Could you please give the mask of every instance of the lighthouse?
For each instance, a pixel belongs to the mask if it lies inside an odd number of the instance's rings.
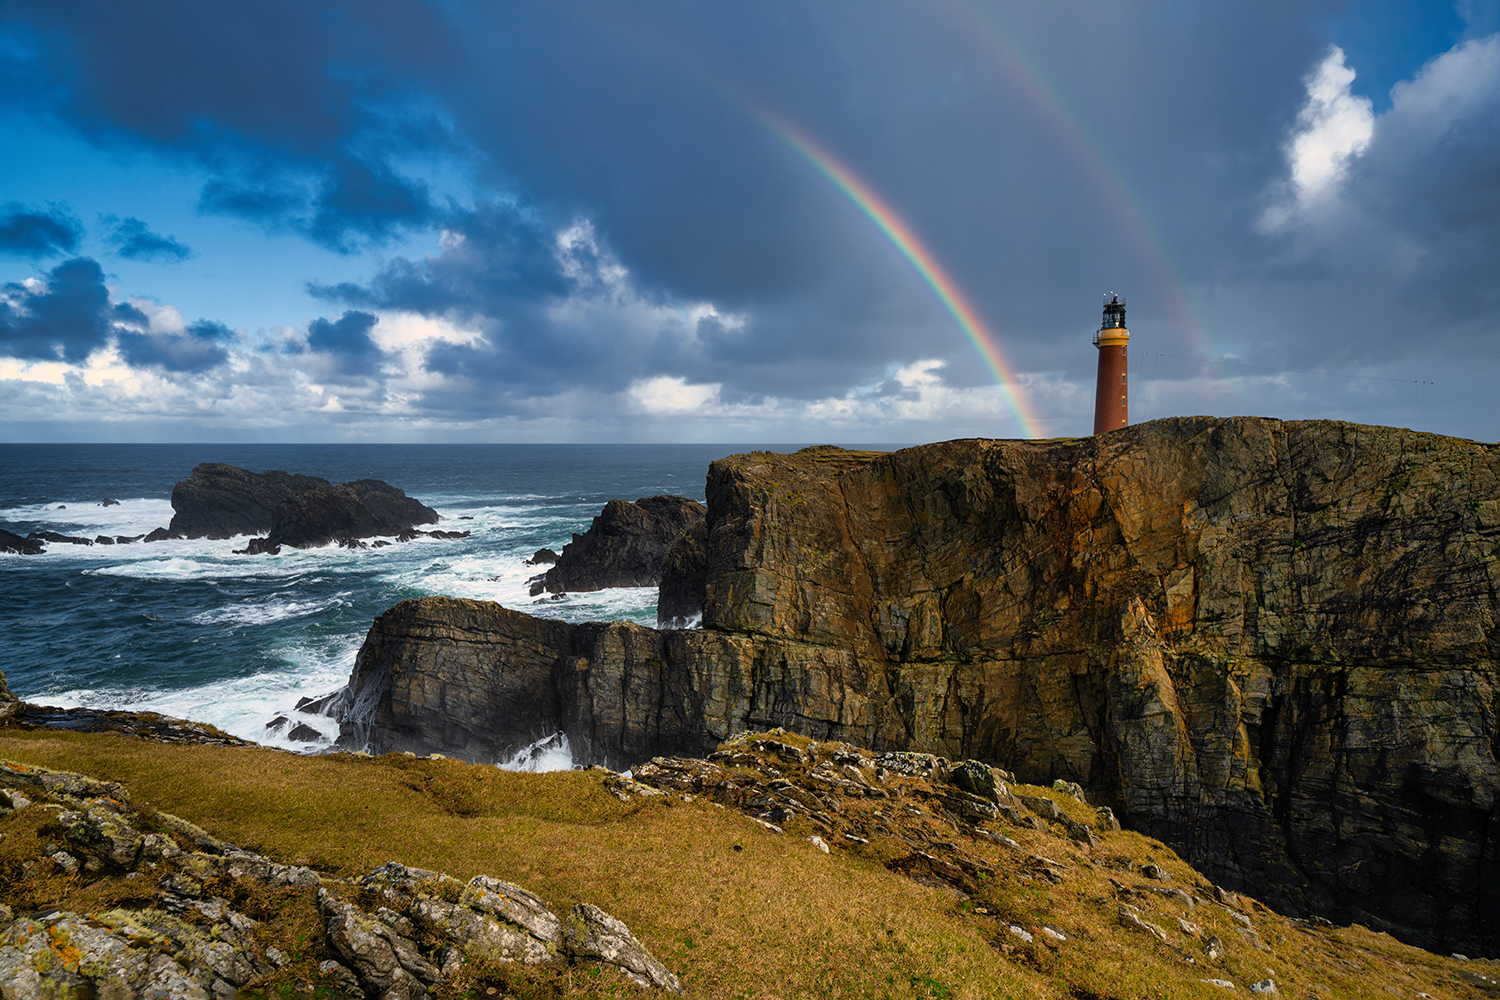
[[[1094,435],[1128,426],[1127,344],[1130,335],[1125,323],[1125,302],[1117,296],[1109,295],[1104,303],[1102,323],[1093,341],[1098,351],[1098,363],[1094,428]]]

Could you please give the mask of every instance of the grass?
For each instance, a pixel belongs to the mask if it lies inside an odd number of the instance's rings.
[[[1039,877],[1006,848],[968,839],[929,817],[912,823],[936,843],[945,838],[993,869],[967,885],[967,897],[942,883],[926,884],[886,867],[911,848],[890,837],[824,854],[805,838],[816,830],[807,819],[790,819],[779,837],[705,795],[615,799],[595,772],[520,774],[444,760],[340,755],[306,757],[265,749],[176,746],[102,734],[0,731],[0,758],[122,781],[138,810],[156,809],[182,816],[223,839],[279,860],[350,878],[389,860],[468,878],[483,872],[523,885],[558,911],[589,901],[624,921],[696,998],[765,998],[1222,997],[1226,992],[1200,979],[1275,980],[1282,995],[1361,998],[1427,993],[1436,998],[1480,996],[1452,976],[1457,964],[1357,927],[1307,931],[1249,905],[1256,928],[1272,953],[1241,946],[1227,909],[1204,902],[1187,915],[1231,949],[1223,964],[1211,964],[1175,928],[1181,905],[1151,892],[1130,900],[1145,920],[1172,927],[1172,946],[1119,925],[1111,876],[1130,886],[1144,881],[1109,865],[1155,863],[1172,873],[1172,885],[1201,896],[1208,891],[1198,875],[1161,843],[1132,833],[1106,833],[1094,852],[1048,831],[1005,829],[1027,851],[1059,863],[1060,884]],[[92,912],[149,894],[143,883],[22,872],[20,865],[46,845],[47,834],[40,810],[23,810],[0,821],[0,899],[20,910],[60,905]],[[473,970],[449,992],[542,997],[640,996],[618,977],[580,968],[563,971]],[[308,901],[285,889],[282,896],[242,900],[249,913],[271,915],[275,944],[296,960],[268,997],[301,984],[316,994],[321,929]],[[1053,798],[1078,821],[1093,822],[1092,809],[1050,789],[1021,786],[1015,791]],[[837,818],[843,824],[881,801],[850,799]],[[1060,944],[1038,932],[1044,923],[1061,928],[1071,940]],[[1035,934],[1030,945],[1009,933],[1012,922]]]

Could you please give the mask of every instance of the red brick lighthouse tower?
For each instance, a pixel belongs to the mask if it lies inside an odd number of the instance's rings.
[[[1103,306],[1103,322],[1094,339],[1094,343],[1099,352],[1094,426],[1093,431],[1095,435],[1128,426],[1127,343],[1130,335],[1125,325],[1125,302],[1112,294]]]

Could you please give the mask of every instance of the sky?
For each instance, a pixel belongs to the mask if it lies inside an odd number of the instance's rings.
[[[239,4],[0,1],[0,439],[16,442],[885,442],[1078,436],[1091,432],[1100,305],[1112,293],[1127,301],[1131,422],[1189,413],[1349,420],[1496,441],[1500,432],[1500,88],[1500,0],[1265,1],[1261,0],[873,0],[488,3],[484,0],[260,0]]]

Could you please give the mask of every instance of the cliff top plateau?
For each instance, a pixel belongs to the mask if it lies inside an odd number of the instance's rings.
[[[1335,422],[1193,417],[1157,421],[1082,440],[955,441],[869,456],[827,448],[730,456],[709,467],[706,518],[682,533],[667,554],[661,589],[679,620],[701,613],[701,629],[657,631],[626,624],[566,625],[478,602],[432,598],[400,604],[378,618],[359,656],[344,702],[344,743],[497,760],[557,727],[589,758],[623,765],[659,754],[701,756],[738,732],[779,726],[820,740],[986,761],[1033,783],[1077,782],[1128,826],[1168,843],[1219,885],[1250,892],[1282,912],[1364,922],[1438,950],[1500,951],[1500,763],[1500,703],[1495,682],[1500,581],[1500,447],[1416,432]]]
[[[1305,998],[1486,997],[1500,970],[1494,962],[1435,956],[1360,927],[1279,916],[1253,898],[1215,886],[1153,837],[1121,829],[1075,785],[1029,786],[983,763],[864,748],[772,730],[726,742],[704,758],[657,757],[624,776],[600,769],[533,774],[400,754],[299,756],[263,748],[170,745],[113,734],[19,731],[0,726],[0,988],[6,996],[644,997],[677,991],[700,998],[1104,998],[1221,997],[1235,989]]]

